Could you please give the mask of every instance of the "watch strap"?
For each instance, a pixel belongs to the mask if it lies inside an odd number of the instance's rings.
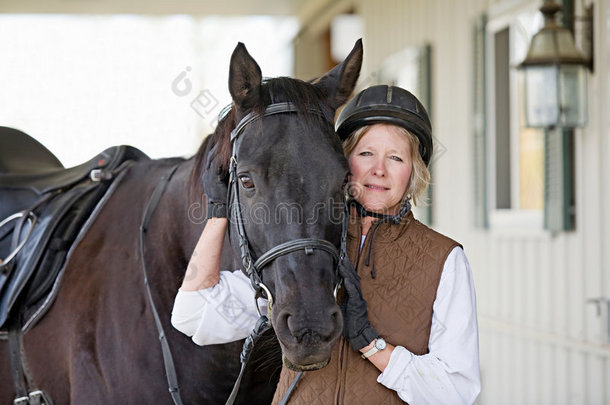
[[[365,359],[369,358],[371,356],[379,351],[376,346],[373,346],[371,349],[361,355],[362,358]]]
[[[380,350],[377,346],[377,341],[379,338],[380,337],[376,338],[374,342],[373,347],[361,355],[362,359],[366,359],[378,352]]]

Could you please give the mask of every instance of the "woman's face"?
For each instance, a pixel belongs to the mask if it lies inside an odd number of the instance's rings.
[[[409,185],[412,167],[410,144],[408,138],[395,126],[384,124],[375,124],[365,133],[348,157],[348,161],[351,173],[350,184],[350,194],[369,211],[393,215],[397,214],[402,205],[403,197]]]

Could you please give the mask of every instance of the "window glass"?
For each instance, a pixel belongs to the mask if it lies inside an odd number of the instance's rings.
[[[520,188],[519,193],[520,197],[519,206],[520,209],[536,210],[544,210],[544,134],[543,130],[524,128],[520,131],[519,142],[519,168]]]
[[[537,210],[542,211],[544,207],[544,131],[540,129],[534,129],[526,127],[525,114],[525,108],[527,108],[524,81],[524,75],[522,71],[516,70],[513,85],[515,89],[512,94],[516,94],[518,107],[517,148],[517,158],[512,162],[516,166],[513,172],[519,179],[515,194],[519,197],[513,200],[518,204],[515,208],[523,210]],[[543,25],[541,13],[537,10],[520,14],[512,25],[514,34],[511,38],[511,63],[514,67],[525,58],[532,37]],[[543,80],[534,85],[544,86]],[[549,89],[548,96],[554,97],[551,93],[553,89]]]

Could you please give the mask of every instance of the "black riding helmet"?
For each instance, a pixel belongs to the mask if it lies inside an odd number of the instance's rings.
[[[424,107],[412,93],[400,87],[383,85],[375,85],[367,88],[359,93],[347,103],[339,115],[335,127],[337,133],[343,141],[353,132],[362,126],[383,123],[398,125],[413,133],[419,139],[419,152],[424,162],[428,167],[433,151],[433,143],[430,120]]]

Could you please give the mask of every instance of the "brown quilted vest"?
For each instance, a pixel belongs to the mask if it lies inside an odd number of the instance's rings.
[[[433,305],[442,270],[447,257],[453,248],[460,245],[456,242],[430,229],[417,221],[410,212],[399,225],[384,223],[375,230],[376,224],[372,225],[360,252],[361,230],[360,220],[352,220],[348,230],[348,253],[360,276],[362,292],[368,306],[369,320],[380,335],[393,345],[401,345],[417,355],[427,354],[432,319]],[[305,372],[288,403],[308,405],[315,404],[323,405],[336,404],[361,405],[382,404],[404,404],[393,390],[388,389],[376,381],[380,371],[351,348],[348,342],[341,338],[334,348],[329,365],[320,370]],[[273,403],[278,405],[297,373],[283,367]],[[373,245],[368,266],[366,262],[372,235]],[[371,277],[373,262],[375,267],[375,278]]]

